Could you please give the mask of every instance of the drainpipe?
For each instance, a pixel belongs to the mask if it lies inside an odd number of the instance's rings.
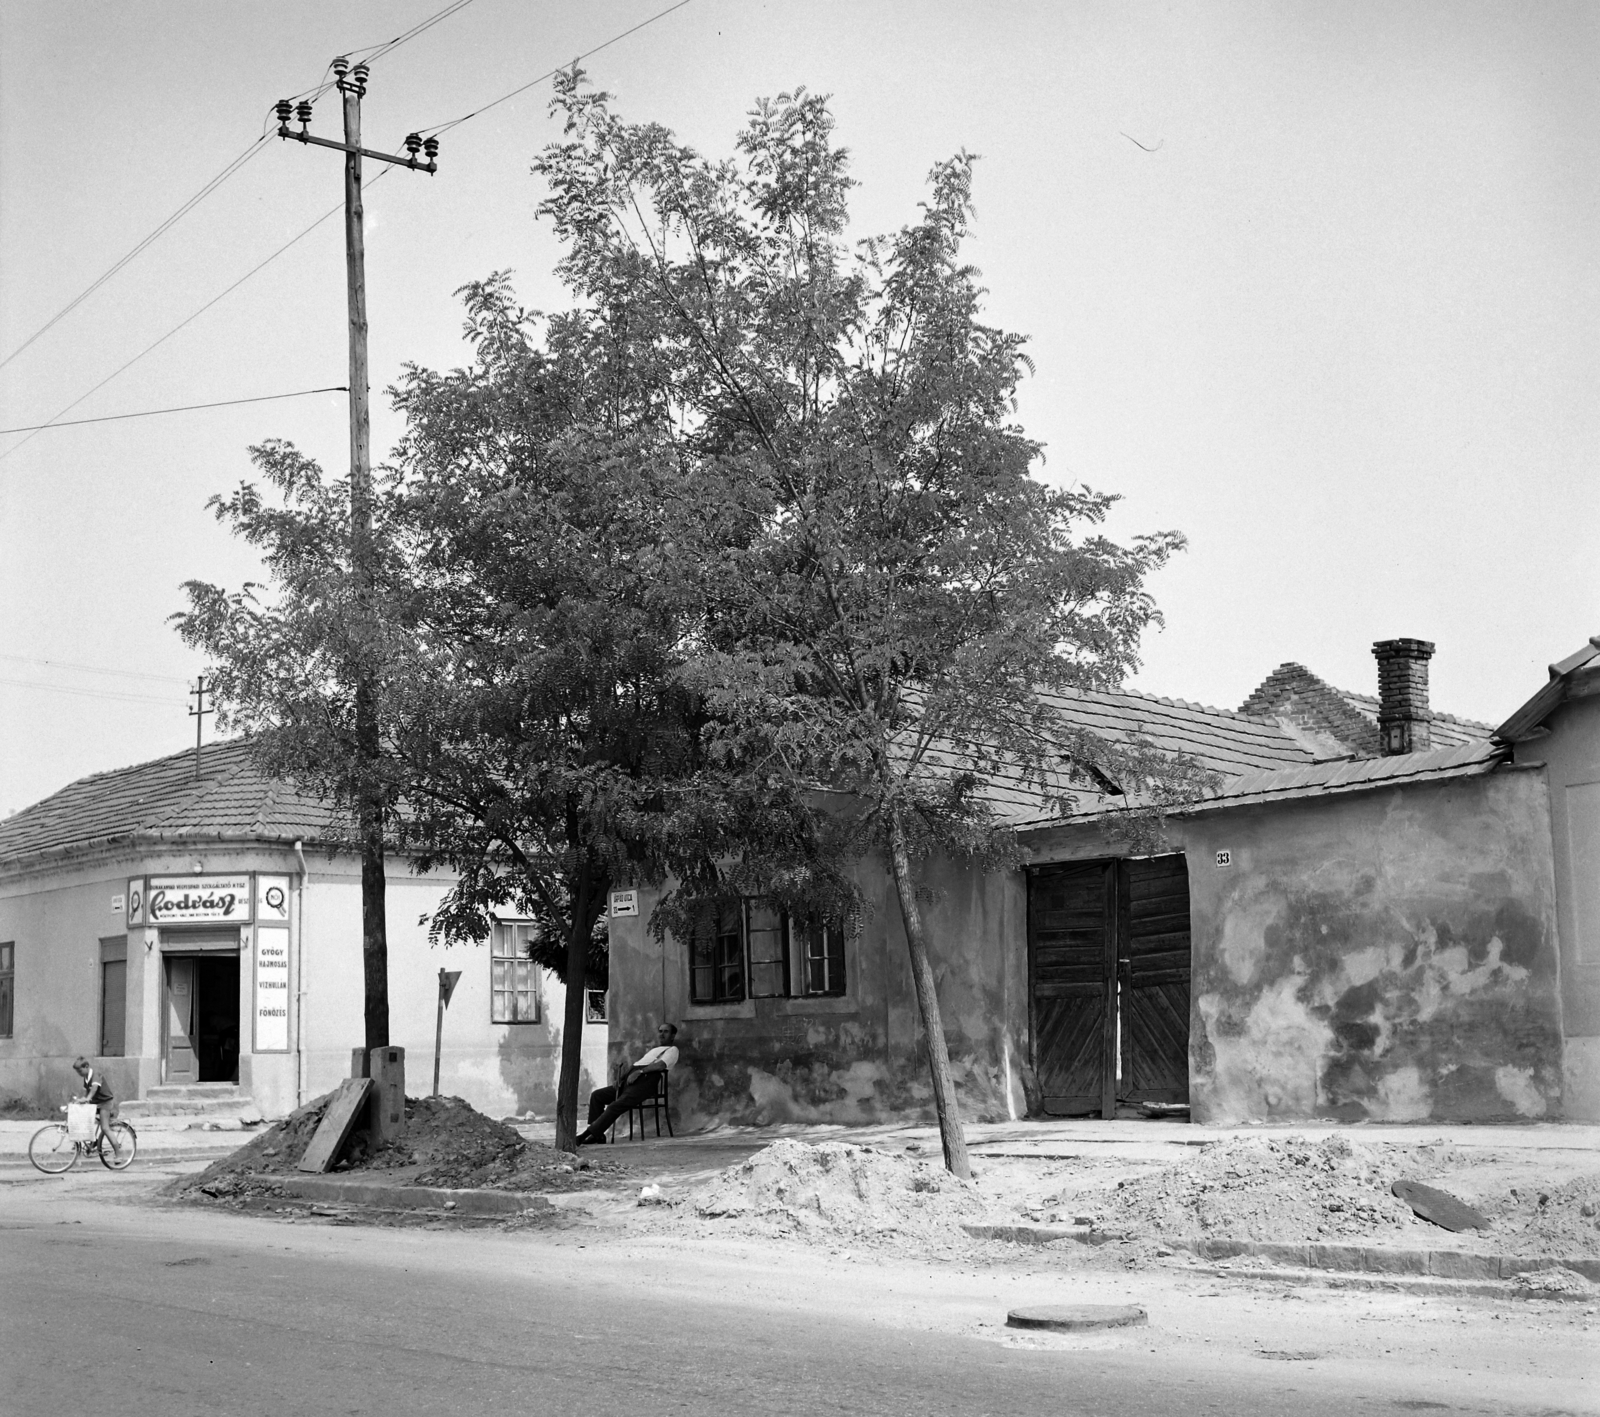
[[[305,1085],[304,1020],[306,992],[305,984],[303,935],[304,931],[304,905],[306,890],[309,883],[309,871],[303,851],[303,842],[298,839],[293,842],[293,851],[299,865],[301,878],[297,899],[297,922],[295,952],[296,974],[296,1012],[295,1035],[296,1065],[296,1109],[303,1105]]]

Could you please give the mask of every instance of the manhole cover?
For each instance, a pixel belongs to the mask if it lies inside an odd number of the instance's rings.
[[[1144,1308],[1134,1305],[1102,1305],[1084,1304],[1028,1307],[1009,1311],[1006,1325],[1013,1328],[1062,1331],[1068,1332],[1142,1325],[1148,1322]]]

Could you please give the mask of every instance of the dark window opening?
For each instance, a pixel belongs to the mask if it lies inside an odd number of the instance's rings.
[[[10,1038],[13,1033],[14,995],[14,942],[0,943],[0,1038]]]
[[[739,1002],[749,998],[841,997],[847,993],[844,922],[837,921],[802,921],[762,897],[746,897],[737,904],[724,907],[695,932],[690,942],[690,1003],[703,1005]]]

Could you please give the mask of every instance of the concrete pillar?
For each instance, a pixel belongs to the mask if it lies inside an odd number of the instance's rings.
[[[370,1118],[370,1135],[374,1146],[391,1145],[403,1139],[406,1130],[405,1113],[405,1049],[396,1047],[371,1049],[368,1075],[372,1078],[373,1088]]]

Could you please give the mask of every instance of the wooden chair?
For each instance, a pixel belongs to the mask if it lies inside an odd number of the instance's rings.
[[[654,1116],[656,1137],[660,1138],[662,1119],[666,1120],[667,1136],[673,1136],[670,1114],[669,1074],[666,1070],[654,1074],[657,1080],[655,1092],[639,1099],[627,1111],[629,1141],[634,1140],[634,1118],[637,1113],[640,1140],[644,1139],[645,1114],[648,1109]],[[617,1121],[613,1121],[610,1139],[614,1144]]]

